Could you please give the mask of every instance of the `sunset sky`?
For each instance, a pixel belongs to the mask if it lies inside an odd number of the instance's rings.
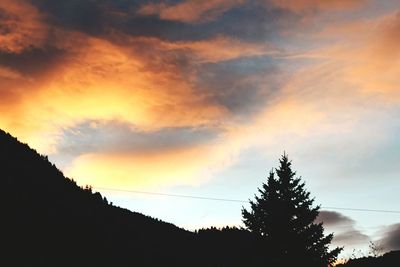
[[[190,230],[210,226],[241,225],[241,208],[246,203],[179,198],[107,190],[103,188],[244,200],[251,199],[285,150],[293,161],[293,168],[303,177],[317,204],[327,207],[400,210],[400,2],[396,0],[320,0],[173,0],[169,1],[95,0],[0,0],[0,127],[49,157],[68,177],[72,177],[80,185],[90,184],[117,205],[167,221]],[[349,252],[353,248],[365,248],[370,240],[377,241],[388,249],[400,249],[400,214],[332,210],[322,213],[327,230],[336,232],[335,244],[346,245]]]

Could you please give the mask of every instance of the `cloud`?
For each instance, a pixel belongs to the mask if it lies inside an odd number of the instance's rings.
[[[88,121],[69,129],[64,130],[62,139],[57,146],[57,153],[62,155],[65,154],[77,156],[84,154],[100,152],[104,154],[109,153],[121,153],[142,154],[166,151],[173,149],[178,149],[189,148],[193,146],[199,146],[216,138],[220,133],[217,128],[195,128],[186,127],[164,128],[153,131],[144,131],[139,128],[135,129],[132,125],[117,121]]]
[[[318,222],[322,222],[324,226],[328,229],[328,232],[333,231],[335,232],[333,241],[332,241],[334,245],[342,246],[345,245],[360,245],[368,243],[370,239],[367,235],[362,233],[361,231],[356,228],[356,222],[352,219],[338,212],[322,210],[316,220]]]
[[[24,76],[19,72],[12,69],[8,67],[6,67],[0,66],[0,79],[6,79],[17,80],[24,79]]]
[[[72,126],[87,119],[100,120],[110,120],[117,119],[128,122],[142,129],[155,129],[165,127],[199,126],[205,124],[216,122],[224,116],[225,111],[223,107],[212,103],[205,102],[202,95],[197,93],[175,63],[173,57],[170,62],[169,55],[142,53],[137,43],[134,48],[118,46],[100,39],[77,35],[73,35],[75,43],[80,42],[79,46],[70,48],[70,56],[56,72],[56,76],[51,76],[35,90],[25,91],[22,99],[7,113],[12,114],[20,105],[29,112],[14,113],[11,121],[3,123],[2,127],[8,129],[12,128],[17,135],[25,136],[24,140],[32,142],[25,132],[34,132],[39,128],[38,135],[45,129],[57,137],[60,133],[59,129]],[[15,121],[23,122],[18,128],[10,126]],[[63,46],[68,47],[68,41]],[[34,146],[39,145],[33,142]],[[147,64],[147,60],[152,63]]]
[[[32,83],[32,79],[28,76],[27,76],[20,72],[12,68],[0,65],[0,81],[2,88],[0,91],[0,105],[8,109],[10,103],[15,103],[16,99],[18,99],[19,95],[18,91],[22,89],[23,86],[27,86]]]
[[[217,62],[235,59],[243,57],[248,57],[261,56],[270,54],[279,54],[278,50],[272,46],[269,46],[265,44],[245,42],[229,37],[220,35],[210,39],[195,41],[162,42],[161,43],[161,49],[182,51],[189,50],[193,55],[192,59],[201,63],[212,62]]]
[[[263,110],[268,104],[268,100],[272,99],[274,95],[278,93],[282,85],[281,79],[283,75],[272,56],[263,56],[261,57],[246,57],[222,62],[205,64],[197,67],[197,72],[196,87],[209,92],[214,92],[208,94],[210,101],[215,101],[228,109],[231,113],[244,120]]]
[[[5,66],[28,77],[37,79],[43,75],[45,75],[51,72],[61,64],[65,56],[66,52],[62,47],[48,46],[43,46],[45,47],[32,48],[22,51],[19,54],[13,53],[0,52],[0,62]]]
[[[42,46],[21,51],[17,54],[9,53],[0,53],[0,62],[4,65],[3,74],[28,78],[23,83],[7,82],[7,88],[2,89],[3,100],[7,102],[6,111],[0,121],[0,126],[12,132],[43,153],[54,153],[58,143],[62,137],[63,129],[70,128],[87,120],[120,120],[145,131],[160,129],[164,127],[194,127],[218,124],[232,115],[222,102],[215,101],[218,92],[204,86],[200,91],[196,82],[196,72],[199,65],[239,59],[245,57],[255,57],[277,53],[275,48],[269,45],[243,41],[232,37],[220,35],[207,39],[196,41],[178,41],[174,42],[151,37],[140,37],[130,36],[120,32],[115,32],[102,38],[93,37],[84,32],[72,31],[68,28],[57,28],[52,31],[51,42],[42,44]],[[42,138],[44,134],[50,138]]]
[[[350,225],[354,225],[355,221],[348,217],[338,212],[322,210],[319,214],[318,219],[317,217],[317,222],[321,222],[326,226],[331,226]]]
[[[392,98],[394,97],[397,102],[399,100],[398,87],[398,78],[396,74],[400,71],[400,52],[396,49],[396,45],[400,40],[400,13],[396,13],[385,17],[376,22],[375,31],[370,35],[366,36],[368,45],[366,45],[359,58],[359,64],[350,69],[350,79],[355,83],[361,87],[368,93],[377,93],[385,97]],[[380,71],[384,68],[384,72]]]
[[[281,27],[292,30],[301,18],[287,11],[269,7],[258,1],[232,0],[194,1],[166,2],[162,4],[158,2],[149,4],[148,1],[113,1],[109,0],[101,1],[71,1],[61,0],[56,2],[49,0],[31,0],[45,15],[45,21],[48,25],[70,31],[76,31],[113,41],[111,34],[117,32],[136,37],[155,37],[163,40],[178,41],[189,41],[209,39],[218,35],[230,36],[237,39],[262,42],[270,39],[279,33]],[[165,20],[156,15],[144,15],[139,13],[146,7],[155,12],[166,9],[185,8],[192,8],[193,12],[171,13],[175,16],[190,16],[198,12],[199,17],[197,22],[185,22],[181,20]]]
[[[187,128],[175,129],[164,129],[154,132],[137,132],[125,129],[126,125],[114,126],[103,124],[92,123],[91,130],[85,133],[82,129],[74,129],[74,137],[69,137],[66,144],[59,147],[60,154],[65,156],[68,152],[75,154],[68,165],[64,168],[67,175],[76,179],[80,185],[90,184],[95,187],[122,188],[132,188],[136,189],[147,188],[157,189],[171,186],[188,185],[198,185],[207,181],[217,172],[234,162],[240,149],[243,145],[227,131],[215,132],[215,129],[191,129]],[[102,146],[101,142],[95,143],[91,146],[86,146],[76,149],[70,139],[76,140],[76,146],[85,145],[85,138],[93,138],[98,141],[106,141]],[[111,138],[109,130],[115,132]]]
[[[95,187],[128,188],[151,188],[164,187],[170,185],[198,184],[200,182],[198,175],[203,172],[208,160],[193,161],[192,158],[201,158],[211,155],[200,149],[190,148],[192,149],[165,151],[162,153],[122,154],[124,153],[112,154],[109,153],[105,154],[98,153],[94,154],[85,154],[77,157],[66,171],[66,174],[71,177],[77,177],[77,180],[80,185],[89,184]],[[201,179],[203,183],[207,179],[207,175],[203,175]]]
[[[211,135],[200,134],[200,139],[196,139],[196,129],[190,143],[184,143],[184,132],[176,132],[179,136],[179,142],[174,144],[174,139],[167,139],[170,145],[163,147],[163,142],[159,143],[152,141],[152,136],[156,137],[159,133],[168,138],[168,130],[159,129],[155,132],[149,129],[142,133],[148,136],[141,141],[141,146],[135,146],[135,135],[130,135],[131,140],[122,140],[116,136],[120,141],[114,141],[114,149],[100,146],[96,149],[88,149],[72,159],[70,164],[64,168],[69,176],[74,178],[80,183],[106,187],[115,186],[133,188],[186,185],[198,185],[206,182],[215,174],[236,162],[242,150],[261,143],[267,146],[275,144],[282,138],[302,136],[307,135],[320,120],[318,113],[292,100],[287,102],[283,101],[268,106],[261,115],[255,113],[254,120],[238,123],[222,123],[216,133]],[[210,128],[216,132],[215,125]],[[101,122],[98,130],[102,131]],[[209,135],[205,140],[201,138]],[[62,153],[62,147],[58,147]]]
[[[387,227],[386,228],[383,233],[383,238],[381,238],[378,242],[379,245],[383,247],[383,249],[390,251],[393,250],[400,250],[400,223],[396,223],[398,224],[394,224]]]
[[[118,12],[112,12],[118,10],[117,8],[119,5],[121,10],[128,9],[130,5],[120,5],[115,1],[108,1],[88,0],[78,1],[60,0],[56,2],[51,0],[30,0],[30,2],[40,10],[45,15],[44,20],[47,25],[53,25],[54,28],[82,32],[92,35],[96,35],[103,34],[107,27],[111,26],[115,18],[118,17]]]
[[[348,245],[364,245],[368,243],[370,239],[370,237],[369,236],[362,233],[358,230],[354,229],[355,230],[350,230],[345,232],[334,235],[333,243],[339,245],[343,246]]]
[[[0,51],[10,53],[19,53],[32,47],[40,47],[45,41],[48,31],[47,25],[42,21],[42,17],[37,8],[22,0],[5,0],[0,2]]]
[[[169,4],[162,3],[154,4],[152,3],[143,5],[138,11],[139,14],[144,15],[158,15],[161,19],[166,20],[181,21],[179,22],[191,23],[209,21],[215,19],[217,16],[234,7],[242,5],[246,0],[213,0],[209,1],[193,0],[188,0],[175,4]]]
[[[362,4],[366,2],[365,0],[333,0],[329,1],[311,0],[298,0],[294,1],[288,0],[268,0],[268,2],[278,7],[290,10],[295,12],[299,12],[319,10],[341,10],[352,9],[358,7]]]
[[[329,63],[332,68],[332,72],[337,71],[337,80],[345,84],[349,88],[351,92],[361,93],[368,97],[373,96],[394,103],[399,101],[398,84],[399,59],[400,55],[395,47],[398,42],[400,19],[398,12],[395,12],[368,19],[363,19],[356,21],[326,25],[323,31],[318,34],[314,37],[314,41],[332,41],[334,37],[337,41],[333,44],[323,45],[313,51],[304,54],[305,58],[315,59],[318,62],[323,62],[326,67]],[[341,69],[337,68],[341,65]]]

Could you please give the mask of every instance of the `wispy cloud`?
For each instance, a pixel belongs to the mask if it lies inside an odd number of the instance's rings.
[[[20,0],[15,1],[9,0],[5,0],[0,3],[0,19],[1,23],[0,32],[0,51],[15,53],[19,53],[31,47],[41,47],[45,42],[48,32],[48,26],[43,21],[43,17],[35,6],[32,5],[27,2]]]
[[[386,228],[383,232],[383,237],[379,240],[378,241],[378,245],[387,251],[395,250],[399,250],[400,248],[400,224],[398,223],[399,224],[395,224],[385,227]]]
[[[310,11],[331,10],[338,11],[342,10],[351,9],[358,7],[367,2],[367,0],[335,0],[329,1],[307,0],[300,0],[296,1],[286,0],[267,0],[267,2],[276,6],[293,11],[298,12]]]
[[[139,14],[144,15],[158,15],[161,19],[185,22],[192,23],[209,21],[214,19],[226,11],[234,7],[240,6],[246,2],[245,0],[213,0],[209,1],[193,0],[188,0],[175,4],[167,4],[162,2],[156,4],[152,3],[143,5],[138,11]]]
[[[339,246],[344,246],[348,245],[352,246],[357,245],[364,245],[369,243],[370,237],[358,230],[356,226],[356,222],[352,219],[340,213],[332,211],[326,211],[322,210],[317,219],[318,222],[323,222],[323,225],[326,226],[327,231],[334,231],[334,235],[333,244]]]

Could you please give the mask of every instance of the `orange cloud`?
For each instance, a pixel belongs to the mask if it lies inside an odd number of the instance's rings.
[[[106,187],[152,187],[181,184],[195,184],[206,181],[211,174],[218,171],[235,162],[241,150],[255,144],[273,144],[281,136],[289,134],[305,136],[325,117],[314,106],[297,98],[294,92],[286,92],[257,116],[251,119],[245,124],[236,124],[230,121],[230,114],[220,105],[205,100],[193,86],[190,81],[194,77],[184,77],[174,61],[169,61],[169,52],[187,51],[198,62],[216,62],[244,56],[260,55],[267,52],[263,46],[241,42],[233,39],[220,36],[210,40],[187,42],[170,42],[149,38],[131,38],[128,44],[118,45],[105,40],[75,33],[63,32],[65,40],[58,45],[69,51],[69,56],[38,89],[24,94],[19,102],[1,116],[0,125],[18,136],[44,153],[55,153],[59,142],[63,137],[63,130],[89,120],[107,121],[112,120],[122,121],[136,128],[149,132],[168,127],[193,127],[218,125],[224,129],[224,133],[217,138],[202,146],[188,147],[180,149],[138,154],[125,152],[106,154],[101,152],[84,154],[75,158],[70,166],[66,169],[66,173],[77,180],[80,185],[89,184]],[[231,51],[224,53],[228,46],[232,47]]]
[[[276,48],[264,44],[244,42],[236,39],[220,35],[209,40],[191,41],[163,42],[160,44],[162,48],[168,50],[187,50],[194,54],[193,55],[192,59],[201,63],[208,62],[217,62],[234,59],[242,57],[259,56],[270,54],[277,54],[278,52]]]
[[[35,7],[22,0],[2,0],[0,3],[0,12],[2,15],[0,18],[0,51],[15,53],[19,53],[24,50],[30,47],[40,47],[44,42],[47,35],[48,29],[46,24],[42,22],[42,16]]]
[[[48,142],[56,142],[61,130],[86,120],[115,120],[125,121],[136,127],[146,130],[157,129],[165,127],[196,126],[216,122],[225,114],[224,108],[214,104],[205,102],[202,95],[195,92],[191,85],[181,74],[173,64],[165,64],[154,70],[143,61],[142,55],[127,47],[121,47],[100,39],[75,36],[75,40],[83,43],[70,54],[74,55],[66,61],[63,66],[58,69],[56,74],[38,89],[24,92],[19,103],[15,104],[13,110],[8,111],[9,116],[2,116],[1,127],[11,131],[42,151],[53,151],[54,144],[42,144]],[[55,137],[48,140],[38,137],[44,133],[48,133]],[[33,140],[42,140],[40,145]],[[85,40],[76,40],[83,37]]]
[[[354,90],[369,95],[373,95],[379,98],[397,102],[400,100],[399,85],[400,79],[398,73],[400,73],[400,53],[397,47],[400,40],[400,19],[399,12],[368,20],[353,22],[340,25],[330,26],[322,33],[322,38],[331,38],[332,34],[342,37],[339,44],[331,45],[324,47],[313,54],[336,65],[341,64],[340,78],[347,83]]]
[[[98,120],[102,121],[115,120],[124,121],[137,128],[148,131],[169,127],[193,127],[218,124],[230,116],[226,108],[216,103],[206,100],[208,93],[197,89],[192,82],[197,77],[186,70],[184,75],[176,58],[177,54],[184,55],[194,63],[217,62],[250,56],[256,56],[275,53],[275,49],[266,45],[245,42],[221,35],[208,40],[174,42],[145,37],[131,37],[120,34],[115,34],[116,39],[124,39],[124,44],[116,44],[106,40],[88,36],[84,34],[57,29],[54,33],[54,46],[66,52],[61,61],[55,63],[52,69],[42,74],[43,78],[27,79],[24,83],[20,83],[12,93],[18,96],[18,101],[6,104],[5,112],[0,121],[0,127],[10,131],[44,153],[54,153],[63,130],[87,120]],[[9,68],[0,68],[0,76],[16,79],[26,78],[21,74]],[[50,138],[42,138],[43,134]]]
[[[17,71],[7,67],[3,66],[0,65],[0,79],[5,79],[18,80],[22,80],[26,79],[26,77]]]
[[[198,146],[192,146],[174,149],[141,151],[140,152],[88,153],[77,157],[66,169],[66,174],[76,179],[80,185],[90,184],[96,187],[135,188],[158,188],[181,185],[198,185],[206,182],[219,172],[235,163],[244,149],[255,146],[268,147],[268,151],[282,153],[282,144],[289,146],[295,141],[317,133],[316,128],[321,126],[321,122],[326,124],[326,114],[310,103],[296,100],[288,95],[282,95],[277,101],[245,124],[226,123],[223,131],[215,138]],[[322,127],[323,132],[329,130]]]
[[[207,155],[212,157],[211,153],[207,153],[203,148],[190,148],[190,149],[171,151],[166,151],[147,154],[103,154],[99,153],[93,154],[85,154],[75,159],[71,166],[66,170],[66,174],[71,177],[75,177],[80,185],[84,185],[88,184],[99,187],[132,188],[151,188],[162,187],[168,185],[179,185],[196,184],[200,180],[205,181],[206,177],[204,170],[208,167],[206,163],[210,163],[209,160],[203,160],[193,161],[194,158],[200,159]],[[200,173],[204,174],[199,180]]]
[[[74,178],[81,185],[89,184],[98,187],[137,189],[160,188],[171,186],[188,185],[196,186],[205,183],[220,171],[236,162],[242,150],[260,144],[278,149],[280,154],[281,147],[277,148],[276,144],[288,143],[288,138],[292,141],[297,138],[307,136],[324,118],[324,114],[316,110],[311,106],[293,99],[281,100],[250,120],[247,124],[224,124],[224,131],[219,136],[200,145],[177,148],[152,150],[136,152],[132,151],[124,151],[108,153],[89,153],[76,157],[73,161],[65,170],[67,175]],[[282,143],[276,141],[282,139]]]
[[[389,98],[395,97],[396,101],[400,100],[399,88],[400,76],[400,52],[398,48],[398,45],[400,41],[400,13],[386,17],[378,21],[376,27],[373,31],[370,36],[367,36],[367,43],[361,51],[359,56],[357,65],[349,67],[349,79],[354,82],[364,90],[372,93],[376,92]]]
[[[205,21],[212,20],[220,14],[232,8],[243,4],[246,0],[212,0],[208,1],[196,0],[187,0],[180,3],[172,5],[168,5],[163,3],[159,4],[147,4],[141,7],[138,13],[142,15],[158,15],[161,19],[185,22],[192,23]]]
[[[267,1],[278,7],[290,10],[296,12],[306,11],[313,10],[336,10],[351,9],[359,6],[366,1],[364,0],[307,0],[295,0],[297,1],[289,0],[269,0]]]

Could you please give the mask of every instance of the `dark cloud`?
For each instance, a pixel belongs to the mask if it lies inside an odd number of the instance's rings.
[[[152,36],[174,41],[183,40],[199,40],[209,38],[213,36],[221,34],[230,36],[244,40],[264,42],[267,40],[271,41],[279,37],[280,31],[293,29],[293,27],[300,18],[299,16],[285,10],[279,9],[268,8],[264,5],[260,5],[256,3],[250,2],[248,4],[234,8],[226,12],[216,19],[206,23],[196,24],[186,23],[177,21],[163,20],[155,16],[146,16],[134,14],[128,16],[124,22],[119,27],[129,34],[136,36]]]
[[[108,0],[32,0],[28,3],[33,4],[42,14],[41,18],[54,33],[58,29],[62,29],[56,34],[49,34],[44,43],[41,47],[32,47],[18,54],[0,52],[0,64],[26,75],[34,76],[52,69],[58,64],[71,48],[78,49],[79,43],[74,44],[73,40],[60,40],[60,38],[72,38],[64,35],[62,30],[72,30],[103,38],[122,46],[131,45],[125,36],[117,37],[115,33],[120,33],[136,36],[154,37],[172,41],[185,40],[205,40],[220,35],[229,36],[244,41],[260,42],[264,44],[267,40],[273,42],[274,38],[278,38],[281,28],[286,27],[282,22],[295,21],[297,17],[286,10],[269,7],[256,1],[228,10],[215,20],[199,24],[194,24],[160,19],[156,16],[147,16],[141,15],[136,11],[148,1]],[[256,81],[249,76],[264,73],[272,73],[272,61],[265,58],[258,61],[254,59],[230,62],[216,66],[209,65],[201,68],[200,74],[206,76],[213,71],[217,72],[205,85],[209,86],[213,85],[216,91],[210,93],[211,97],[216,97],[215,101],[225,106],[233,112],[256,110],[259,105],[256,100],[260,98],[260,88],[255,88]],[[190,63],[194,55],[180,51],[155,51],[147,46],[139,47],[135,46],[136,50],[142,50],[140,54],[146,56],[145,61],[151,69],[168,64],[178,68],[189,76],[193,74],[193,67]],[[250,69],[254,73],[240,73],[234,68]],[[56,45],[67,41],[71,44],[69,48],[60,47]],[[227,86],[217,85],[220,79],[227,81]],[[169,5],[180,1],[167,1]],[[240,78],[228,77],[233,74]],[[268,88],[273,87],[270,81]],[[210,70],[205,69],[210,66]]]
[[[58,1],[44,0],[34,0],[31,2],[44,13],[47,14],[48,23],[55,26],[76,30],[92,34],[101,34],[107,26],[109,18],[107,18],[106,10],[103,1],[87,0],[62,0]]]
[[[110,31],[117,31],[127,33],[136,36],[146,36],[167,37],[169,33],[175,32],[179,29],[186,31],[181,23],[165,22],[153,16],[140,16],[135,13],[145,1],[118,1],[96,0],[62,0],[58,1],[46,0],[33,0],[32,2],[44,13],[48,14],[47,19],[50,24],[69,30],[73,30],[100,37],[106,37]]]
[[[67,51],[52,46],[39,48],[31,47],[19,53],[15,53],[4,51],[0,51],[0,81],[1,85],[0,90],[0,102],[5,103],[14,103],[14,100],[18,100],[23,96],[20,92],[25,92],[38,90],[41,86],[38,86],[42,80],[47,78],[49,73],[54,71],[59,66],[61,66],[67,55]]]
[[[330,231],[334,231],[334,236],[333,243],[340,246],[344,245],[348,245],[367,244],[370,239],[369,237],[356,228],[356,223],[353,219],[338,212],[330,211],[321,211],[316,221],[319,222],[323,222],[324,226]]]
[[[43,44],[39,47],[29,47],[19,53],[0,52],[0,65],[14,70],[24,75],[34,77],[53,69],[69,56],[69,50],[79,50],[81,43],[63,39],[74,38],[74,34],[63,34],[64,30],[71,30],[103,38],[123,46],[132,46],[142,56],[147,68],[154,70],[168,66],[179,69],[183,75],[189,77],[197,73],[201,76],[208,76],[209,80],[199,83],[200,88],[208,87],[206,94],[210,100],[222,105],[235,114],[242,113],[252,113],[265,103],[258,101],[275,87],[272,75],[277,73],[273,66],[274,62],[269,58],[236,60],[217,65],[205,65],[198,68],[193,66],[193,54],[184,50],[174,51],[158,51],[155,47],[133,45],[124,34],[135,36],[155,37],[171,41],[186,40],[207,40],[219,35],[228,36],[243,41],[257,42],[265,44],[267,40],[273,42],[274,38],[278,38],[281,28],[286,27],[283,21],[294,21],[299,18],[289,12],[282,9],[273,8],[256,1],[228,10],[214,20],[199,24],[187,23],[177,21],[163,20],[156,16],[147,16],[141,15],[137,12],[147,1],[113,0],[32,0],[28,2],[36,7],[41,15],[38,19],[46,25],[48,32]],[[271,79],[266,86],[260,89],[258,77],[270,75]],[[180,1],[167,1],[169,5]],[[62,46],[66,41],[70,46]],[[0,18],[6,16],[2,12]]]
[[[238,7],[227,12],[221,17],[219,21],[215,21],[207,25],[208,31],[212,34],[218,33],[219,31],[238,38],[255,41],[267,41],[271,42],[278,38],[282,32],[286,32],[291,29],[294,30],[296,24],[302,18],[297,15],[288,11],[274,8],[258,4],[257,2],[253,2],[240,7]]]
[[[354,229],[341,233],[335,234],[334,237],[333,241],[335,244],[348,245],[364,244],[368,244],[369,240],[370,240],[369,236],[365,235],[358,230]]]
[[[354,225],[355,221],[352,219],[338,212],[330,211],[324,211],[324,210],[319,213],[318,219],[317,217],[317,222],[323,222],[324,226],[328,226],[349,225]]]
[[[60,61],[66,56],[67,51],[53,46],[47,46],[40,48],[33,48],[27,49],[20,53],[9,53],[0,51],[0,65],[6,66],[23,74],[29,76],[35,76],[41,74],[50,70],[54,68],[54,66],[61,63]]]
[[[260,41],[270,40],[278,36],[281,30],[289,30],[302,18],[298,15],[287,10],[265,5],[255,1],[251,1],[246,4],[230,9],[216,19],[205,23],[195,24],[169,20],[164,20],[154,15],[142,15],[137,12],[143,4],[148,3],[147,1],[136,1],[78,0],[62,0],[58,1],[46,0],[33,0],[32,2],[43,12],[47,14],[48,22],[57,26],[82,32],[93,35],[106,37],[110,31],[118,31],[134,36],[141,36],[156,37],[173,41],[182,40],[200,40],[220,34],[224,34],[245,40]]]
[[[328,1],[314,0],[299,0],[293,1],[271,0],[264,0],[271,5],[278,7],[300,13],[314,13],[318,11],[331,10],[352,10],[361,6],[368,1],[362,0],[332,0]]]
[[[197,83],[196,87],[201,89],[205,88],[209,101],[214,101],[228,109],[232,114],[245,116],[253,114],[266,106],[269,99],[277,92],[281,85],[279,80],[281,72],[277,66],[277,61],[268,56],[260,57],[243,58],[216,63],[205,64],[197,68]]]
[[[384,234],[383,238],[379,241],[379,245],[383,247],[384,249],[389,251],[392,250],[400,250],[400,223],[398,223],[387,227],[387,228],[384,232]]]
[[[160,130],[150,132],[135,130],[129,125],[117,121],[105,122],[88,121],[70,129],[64,131],[62,140],[58,146],[58,154],[65,154],[77,156],[81,154],[97,152],[106,152],[111,153],[115,152],[122,153],[148,153],[172,149],[177,149],[197,146],[210,141],[217,137],[218,133],[216,129],[182,127],[178,128],[164,128]]]
[[[244,41],[258,42],[264,44],[281,42],[282,32],[294,31],[302,17],[297,13],[277,5],[269,5],[264,1],[249,1],[242,5],[234,6],[221,14],[216,19],[200,23],[186,23],[178,21],[164,20],[154,15],[142,15],[137,12],[147,1],[115,0],[30,0],[29,3],[35,6],[41,14],[40,20],[48,26],[50,34],[58,29],[65,30],[72,30],[103,38],[121,45],[130,45],[126,37],[116,38],[115,33],[121,33],[136,37],[141,36],[158,38],[171,41],[204,40],[220,35],[228,36]],[[66,51],[54,44],[64,42],[58,39],[63,37],[63,33],[53,36],[49,34],[41,47],[33,47],[18,55],[4,53],[0,53],[0,64],[16,70],[24,74],[36,74],[53,68]],[[226,78],[228,84],[224,89],[218,88],[219,92],[217,101],[234,111],[246,110],[250,106],[246,104],[259,98],[259,92],[245,74],[239,74],[239,78],[243,78],[239,85],[237,80]],[[181,66],[181,70],[191,70],[188,64],[191,55],[185,56],[180,50],[179,54],[175,51],[169,54],[163,51],[163,59],[172,59],[174,65]],[[254,70],[263,64],[259,62],[251,63],[243,61],[231,65],[252,65],[244,67]],[[226,75],[227,71],[220,70],[227,65],[216,67],[221,74]],[[183,1],[161,1],[166,4],[175,4]],[[156,64],[160,65],[159,61],[155,61],[150,56],[147,61]],[[272,63],[268,62],[268,73]],[[0,18],[8,15],[2,12]],[[157,52],[150,49],[149,53]],[[228,91],[233,92],[232,98]],[[235,86],[238,90],[232,91]],[[272,87],[270,83],[267,87]]]

